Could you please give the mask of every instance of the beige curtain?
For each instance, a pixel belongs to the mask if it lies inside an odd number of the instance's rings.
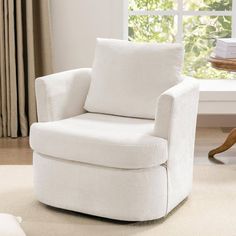
[[[0,0],[0,137],[10,137],[27,136],[29,131],[29,126],[37,120],[36,110],[35,91],[34,86],[35,78],[52,72],[51,51],[50,28],[49,0]]]

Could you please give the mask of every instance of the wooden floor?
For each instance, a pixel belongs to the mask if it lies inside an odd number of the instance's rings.
[[[216,164],[220,164],[214,161],[210,161],[208,158],[208,152],[222,144],[225,140],[232,128],[198,128],[197,131],[196,135],[195,150],[195,156],[194,160],[195,164],[211,164],[215,165]],[[216,160],[220,160],[222,162],[221,164],[236,164],[236,146],[235,144],[232,148],[225,152],[218,155],[216,155]]]
[[[0,138],[0,165],[32,165],[32,152],[29,146],[29,138],[20,138],[16,139],[6,138]],[[231,129],[209,128],[198,128],[196,135],[195,156],[194,160],[195,164],[217,164],[208,160],[207,156],[209,151],[214,148],[221,144],[227,136],[230,130]],[[236,145],[226,152],[221,154],[216,157],[222,161],[226,164],[236,164]]]
[[[19,138],[15,139],[7,138],[0,138],[0,164],[3,165],[28,165],[32,164],[32,151],[29,146],[29,139],[27,138]]]

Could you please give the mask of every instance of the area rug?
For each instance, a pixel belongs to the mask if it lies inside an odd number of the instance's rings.
[[[192,194],[171,213],[164,219],[141,223],[119,222],[72,212],[61,210],[46,206],[38,202],[34,196],[32,178],[32,166],[3,166],[0,166],[0,212],[7,213],[22,217],[22,226],[27,236],[80,236],[107,235],[111,236],[122,235],[136,235],[145,236],[149,235],[172,236],[212,236],[236,236],[236,165],[196,165],[194,168],[194,182]]]

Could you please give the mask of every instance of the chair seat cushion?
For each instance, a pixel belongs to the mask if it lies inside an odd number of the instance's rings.
[[[75,161],[109,167],[131,169],[146,168],[162,164],[167,160],[167,140],[152,135],[154,121],[150,120],[131,118],[100,114],[86,113],[72,118],[57,121],[40,123],[36,123],[31,126],[30,139],[30,145],[34,151],[50,156],[67,160]]]

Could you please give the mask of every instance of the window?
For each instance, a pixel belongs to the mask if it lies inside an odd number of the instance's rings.
[[[183,71],[185,75],[191,76],[202,79],[209,79],[220,78],[218,79],[232,78],[232,75],[226,72],[214,69],[210,65],[207,61],[207,57],[211,54],[215,45],[217,37],[218,38],[236,37],[236,0],[129,0],[128,38],[132,41],[166,42],[183,42],[185,47],[185,61]]]

